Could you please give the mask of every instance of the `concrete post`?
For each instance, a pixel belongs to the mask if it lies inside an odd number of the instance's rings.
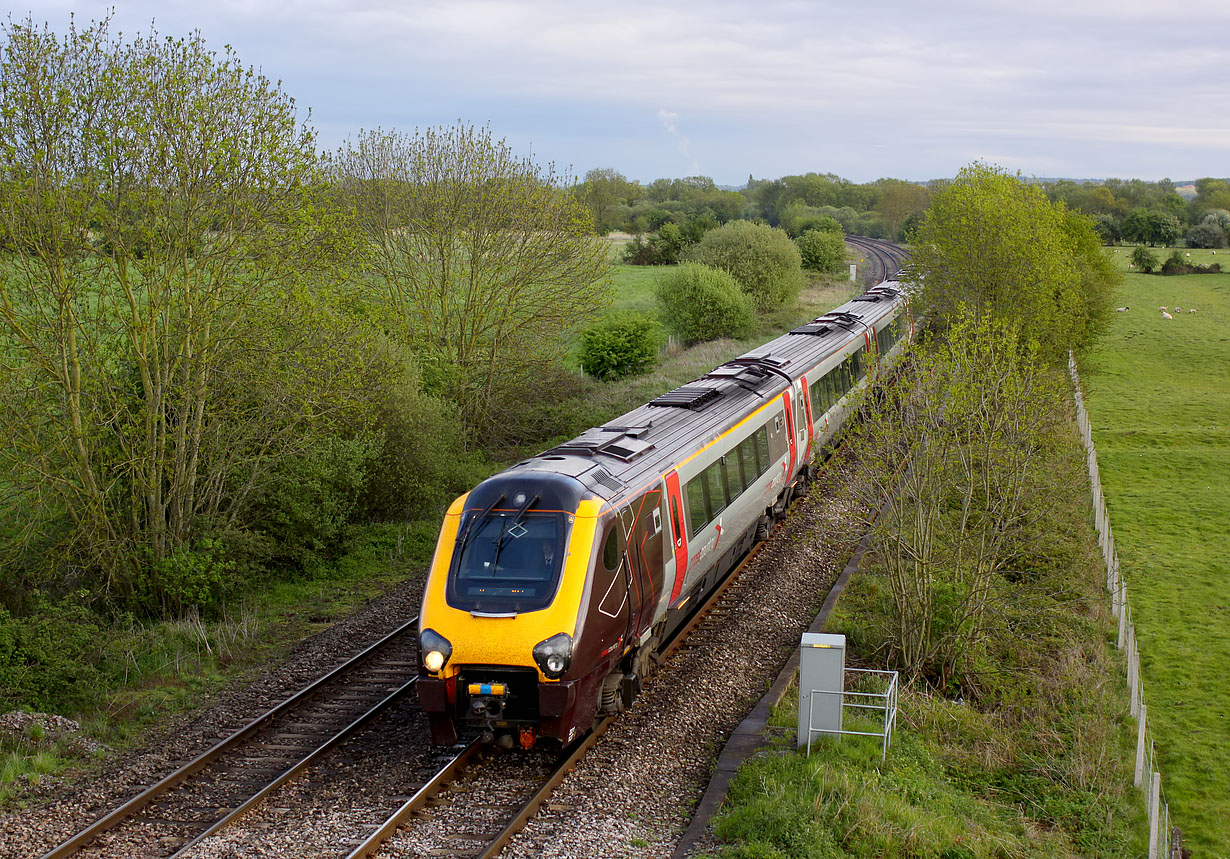
[[[1124,650],[1126,639],[1126,630],[1128,619],[1128,613],[1126,589],[1125,583],[1121,582],[1119,592],[1119,624],[1117,642],[1117,646],[1119,650]]]
[[[1160,773],[1152,771],[1152,784],[1150,794],[1148,798],[1150,835],[1148,859],[1158,859],[1158,855],[1160,800]]]
[[[1130,708],[1131,715],[1138,716],[1140,704],[1139,685],[1139,656],[1134,631],[1134,627],[1130,627],[1128,652],[1129,660]]]
[[[1145,768],[1146,736],[1147,731],[1146,722],[1147,706],[1142,704],[1140,710],[1140,714],[1137,719],[1138,725],[1138,731],[1134,779],[1134,786],[1142,787]]]

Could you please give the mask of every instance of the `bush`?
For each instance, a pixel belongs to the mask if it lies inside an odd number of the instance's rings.
[[[796,240],[801,256],[803,268],[816,271],[831,273],[838,273],[844,264],[846,251],[843,233],[832,231],[808,230]]]
[[[780,308],[795,297],[802,283],[801,260],[798,248],[783,230],[745,221],[734,221],[708,233],[684,256],[686,260],[723,270],[733,276],[745,294],[751,298],[756,311],[763,312]]]
[[[1175,250],[1167,260],[1161,265],[1160,274],[1167,276],[1195,274],[1212,274],[1221,272],[1221,267],[1219,263],[1208,265],[1192,264],[1189,259],[1185,258],[1180,251]]]
[[[580,340],[581,362],[587,374],[603,381],[618,379],[643,373],[652,368],[657,360],[661,327],[656,320],[639,313],[626,313],[605,318],[582,332]]]
[[[662,317],[667,326],[674,331],[687,343],[699,343],[724,337],[739,338],[749,335],[755,322],[752,301],[731,275],[724,271],[693,263],[685,263],[660,279],[656,289],[656,296],[662,308]]]
[[[1189,248],[1222,248],[1226,246],[1226,232],[1215,222],[1203,222],[1193,227],[1186,233],[1186,243]]]
[[[1143,245],[1138,245],[1133,251],[1130,257],[1131,264],[1143,273],[1150,274],[1157,270],[1159,261],[1156,255]]]

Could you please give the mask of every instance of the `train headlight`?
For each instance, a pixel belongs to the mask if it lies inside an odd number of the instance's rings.
[[[434,674],[439,672],[447,662],[451,655],[452,649],[451,644],[442,636],[430,629],[424,629],[420,634],[420,652],[424,668],[430,673]]]
[[[533,658],[542,671],[548,678],[555,679],[563,675],[569,667],[572,654],[572,637],[565,633],[559,633],[537,644],[533,649]]]

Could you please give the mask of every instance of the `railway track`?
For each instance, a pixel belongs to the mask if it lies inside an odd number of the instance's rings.
[[[903,265],[908,253],[901,245],[888,241],[859,236],[847,235],[845,240],[848,245],[858,249],[863,253],[867,263],[864,268],[864,283],[873,284],[891,278]]]
[[[307,769],[376,718],[406,698],[415,685],[417,673],[417,616],[218,743],[47,852],[41,859],[64,859],[73,855],[175,857],[202,840],[231,825],[260,804],[269,794]]]

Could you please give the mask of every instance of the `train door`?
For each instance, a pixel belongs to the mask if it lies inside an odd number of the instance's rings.
[[[662,489],[656,487],[646,492],[632,503],[635,509],[634,521],[629,539],[629,553],[633,559],[633,566],[638,583],[639,618],[638,631],[651,623],[666,586],[664,571],[664,527],[666,523],[662,514]]]
[[[811,453],[811,432],[812,420],[810,412],[809,393],[804,379],[797,379],[793,383],[795,406],[795,421],[794,421],[801,461],[806,463]]]
[[[798,451],[794,426],[793,409],[793,387],[782,393],[785,419],[785,432],[789,450],[786,476],[787,482],[794,473],[796,464],[798,460]]]
[[[664,496],[668,508],[669,532],[673,545],[673,553],[669,552],[665,554],[666,581],[673,581],[670,591],[669,602],[677,599],[682,589],[687,571],[688,557],[687,539],[684,523],[681,491],[678,473],[673,471],[666,476],[664,483],[666,491]]]

